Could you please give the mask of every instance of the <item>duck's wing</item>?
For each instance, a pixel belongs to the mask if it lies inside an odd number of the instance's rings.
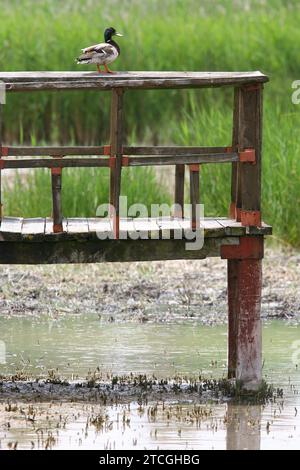
[[[107,50],[108,53],[110,49],[111,51],[113,47],[113,46],[107,43],[101,43],[82,49],[82,51],[84,54],[90,52],[96,52],[101,53],[101,51],[103,51]]]
[[[107,43],[102,43],[83,49],[82,50],[83,53],[78,57],[78,60],[85,60],[90,59],[95,56],[99,58],[103,58],[104,59],[110,56],[115,55],[116,52],[114,46],[111,45]]]

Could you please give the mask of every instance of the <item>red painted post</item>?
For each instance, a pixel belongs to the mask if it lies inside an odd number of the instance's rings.
[[[262,347],[260,310],[261,306],[262,269],[263,247],[263,236],[256,237],[240,237],[240,245],[230,246],[223,246],[221,249],[221,257],[228,259],[228,378],[235,378],[240,381],[246,389],[256,389],[260,386],[262,378]]]
[[[238,286],[238,274],[239,260],[228,260],[227,272],[228,278],[228,378],[235,378],[236,374],[237,360],[237,324],[238,312],[236,306],[237,306]]]
[[[237,348],[236,379],[241,381],[246,388],[251,389],[258,388],[261,383],[262,377],[262,337],[260,312],[261,304],[262,263],[261,259],[246,259],[239,261],[238,276],[238,307],[237,338]]]

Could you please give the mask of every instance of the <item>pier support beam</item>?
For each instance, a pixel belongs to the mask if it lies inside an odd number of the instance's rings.
[[[228,378],[235,378],[241,382],[246,389],[257,389],[261,385],[262,377],[262,337],[260,311],[261,305],[262,269],[263,245],[263,237],[241,237],[239,246],[233,247],[223,247],[222,252],[222,258],[228,258]]]

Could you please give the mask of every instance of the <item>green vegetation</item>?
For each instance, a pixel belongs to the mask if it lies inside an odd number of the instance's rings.
[[[222,0],[168,0],[162,1],[114,0],[105,3],[95,0],[78,0],[62,2],[55,0],[33,1],[1,0],[2,19],[0,34],[0,69],[5,70],[91,70],[94,66],[76,66],[74,59],[82,47],[100,41],[105,26],[113,25],[126,35],[119,40],[122,51],[120,59],[111,67],[117,70],[260,70],[270,75],[271,81],[265,88],[263,207],[264,219],[273,224],[276,238],[299,246],[300,218],[297,213],[300,206],[300,174],[298,128],[300,124],[300,107],[291,104],[292,81],[300,78],[299,46],[300,42],[300,6],[297,0],[244,1]],[[200,91],[166,91],[128,92],[126,99],[126,132],[128,143],[229,145],[231,136],[230,132],[232,96],[230,90]],[[33,138],[40,142],[88,144],[102,144],[108,141],[109,94],[104,93],[65,93],[23,94],[9,95],[5,109],[5,138],[7,142],[30,142]],[[107,197],[108,179],[102,169],[97,172],[66,172],[64,179],[65,211],[71,216],[94,213],[95,203]],[[6,213],[38,215],[50,212],[50,194],[44,194],[49,185],[49,173],[39,172],[27,182],[17,180],[15,192],[7,187],[4,197]],[[226,214],[229,200],[229,166],[206,166],[203,171],[202,184],[207,214]],[[125,183],[130,189],[130,199],[139,202],[160,202],[170,185],[168,180],[159,192],[153,171],[134,169]],[[30,185],[30,197],[25,190],[24,185]],[[98,177],[99,187],[94,189]]]

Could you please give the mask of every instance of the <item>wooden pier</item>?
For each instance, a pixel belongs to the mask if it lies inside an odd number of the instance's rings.
[[[80,147],[30,147],[9,145],[1,140],[3,105],[0,105],[0,185],[2,170],[23,168],[49,168],[52,182],[52,218],[25,219],[5,216],[1,206],[0,249],[0,263],[16,264],[63,263],[86,263],[116,261],[132,261],[182,259],[201,259],[212,256],[217,256],[228,261],[228,377],[237,379],[247,388],[257,388],[261,382],[261,357],[262,353],[260,309],[262,276],[261,271],[265,235],[271,234],[271,227],[261,221],[261,174],[262,106],[263,85],[269,78],[259,72],[129,72],[109,75],[86,72],[28,72],[0,73],[0,81],[5,83],[7,92],[82,90],[110,91],[112,95],[110,129],[110,141],[106,146]],[[234,88],[232,141],[225,147],[181,147],[125,146],[123,134],[123,97],[127,90],[139,89],[206,88],[210,87],[230,87]],[[144,218],[121,217],[119,203],[123,166],[158,166],[167,165],[175,166],[175,212],[168,217]],[[110,217],[105,219],[99,217],[80,219],[63,217],[61,196],[63,167],[100,167],[110,168]],[[202,164],[217,164],[230,163],[232,167],[231,194],[228,217],[206,218],[199,221],[197,217],[197,206],[200,202],[200,169]],[[191,216],[187,217],[184,211],[184,181],[186,168],[189,168]],[[198,249],[186,250],[186,242],[198,231],[204,235],[203,245]]]

